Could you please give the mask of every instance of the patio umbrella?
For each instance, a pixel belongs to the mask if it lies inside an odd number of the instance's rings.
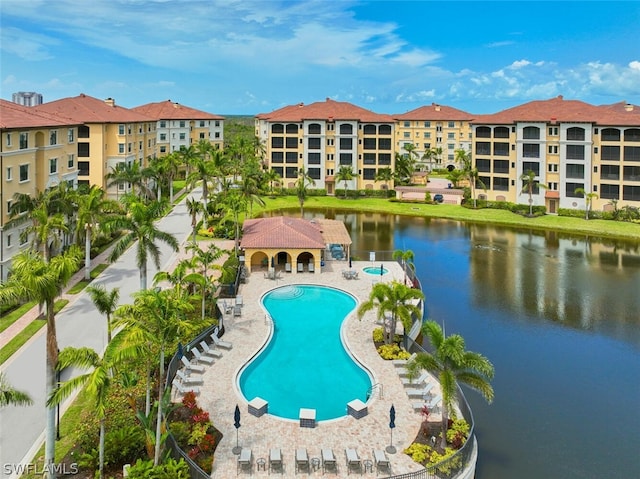
[[[239,454],[241,450],[238,440],[238,430],[241,426],[240,421],[240,410],[238,405],[236,405],[234,413],[234,426],[236,429],[237,444],[236,445],[232,450],[233,454]]]
[[[275,266],[275,261],[273,255],[271,258],[271,268],[274,268]]]
[[[349,267],[351,270],[352,266],[352,259],[350,255],[349,260]]]
[[[392,454],[396,453],[396,449],[393,445],[393,430],[395,427],[395,416],[396,414],[394,405],[392,404],[389,412],[389,416],[390,420],[389,425],[391,433],[391,444],[385,449],[388,453]]]
[[[384,272],[384,268],[383,264],[381,264],[380,269],[380,275],[383,276]]]

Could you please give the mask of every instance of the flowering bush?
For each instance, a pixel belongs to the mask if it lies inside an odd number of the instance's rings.
[[[408,352],[400,348],[398,344],[392,343],[394,344],[383,345],[378,348],[378,352],[381,357],[386,360],[407,359],[411,356]]]

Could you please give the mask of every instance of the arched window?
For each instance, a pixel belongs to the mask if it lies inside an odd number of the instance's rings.
[[[313,123],[308,125],[308,133],[311,134],[320,134],[321,132],[321,125],[317,123]]]
[[[289,134],[294,134],[298,133],[298,125],[296,124],[287,124],[286,127],[286,133]]]
[[[523,138],[526,139],[540,139],[540,129],[537,127],[529,126],[523,128]]]
[[[585,130],[584,128],[576,127],[572,127],[567,129],[567,140],[582,141],[586,140],[585,139]]]
[[[624,131],[624,140],[626,141],[635,142],[639,142],[640,140],[640,129],[636,128],[629,128]]]
[[[491,136],[491,128],[484,126],[480,127],[476,127],[476,138],[490,138]]]
[[[284,126],[281,124],[276,123],[271,126],[271,132],[274,133],[280,134],[284,133]]]
[[[353,126],[350,124],[341,124],[339,130],[340,134],[352,134],[353,132]]]
[[[509,133],[509,128],[505,127],[496,127],[494,130],[494,138],[509,138],[510,132]]]
[[[375,125],[368,124],[363,126],[363,133],[366,135],[375,135],[377,130]]]
[[[379,134],[382,135],[390,135],[391,133],[391,126],[389,125],[380,125],[379,128]]]

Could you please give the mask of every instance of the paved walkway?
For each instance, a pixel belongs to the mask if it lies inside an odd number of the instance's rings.
[[[352,352],[373,374],[374,382],[382,385],[381,392],[374,395],[368,403],[368,416],[358,420],[348,415],[336,420],[320,422],[316,428],[301,428],[297,421],[285,420],[268,415],[257,418],[248,413],[248,402],[238,390],[236,378],[243,365],[259,350],[268,337],[269,327],[260,299],[264,293],[275,287],[291,284],[317,284],[338,287],[355,295],[360,302],[366,300],[376,277],[363,273],[361,268],[372,265],[366,262],[354,262],[353,266],[360,274],[359,280],[347,280],[342,277],[342,271],[347,268],[345,262],[329,262],[320,274],[282,274],[282,279],[274,281],[265,278],[262,271],[253,272],[241,289],[244,305],[241,318],[225,315],[225,340],[233,343],[233,347],[205,371],[198,402],[210,414],[213,424],[224,433],[224,438],[217,448],[212,477],[223,479],[234,477],[237,472],[237,456],[231,452],[236,443],[236,433],[233,416],[236,403],[241,407],[241,427],[238,432],[240,445],[253,451],[253,476],[268,476],[268,471],[257,470],[256,459],[264,458],[268,460],[270,448],[282,449],[286,477],[314,477],[322,474],[321,470],[296,475],[294,456],[296,448],[306,448],[310,457],[320,457],[321,448],[331,447],[338,462],[338,474],[326,472],[326,477],[348,477],[344,448],[355,448],[362,460],[373,460],[372,448],[385,449],[390,443],[389,410],[392,403],[396,410],[396,427],[393,432],[393,443],[398,452],[389,456],[393,475],[420,470],[420,466],[402,452],[415,438],[419,431],[422,416],[414,411],[393,365],[378,356],[372,340],[372,331],[376,326],[374,312],[370,312],[360,321],[352,313],[345,322],[345,337]],[[393,278],[402,280],[403,272],[398,263],[384,263]]]

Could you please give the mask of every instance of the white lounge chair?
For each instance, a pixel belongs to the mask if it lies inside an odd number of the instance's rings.
[[[308,266],[308,270],[310,273],[314,273],[315,271],[315,266],[313,262],[309,262]]]
[[[233,316],[236,317],[241,317],[242,315],[242,306],[236,304],[233,309]]]
[[[409,377],[401,377],[401,381],[404,387],[413,387],[422,385],[429,377],[429,374],[425,371],[417,378],[414,377],[410,379]]]
[[[301,470],[309,471],[309,459],[307,451],[305,448],[297,448],[295,455],[295,471],[296,473]]]
[[[204,354],[211,357],[216,358],[221,358],[222,354],[209,346],[205,341],[201,341],[199,344],[202,349],[203,353]]]
[[[210,335],[210,336],[215,345],[220,348],[229,350],[232,349],[232,343],[224,341],[219,338],[215,332]]]
[[[407,394],[409,398],[424,398],[429,395],[430,391],[434,387],[434,383],[429,382],[423,387],[414,388],[406,389]]]
[[[300,273],[304,272],[304,267],[303,263],[299,263],[301,262],[297,263],[297,272]]]
[[[349,475],[352,470],[356,470],[362,474],[362,463],[356,450],[351,448],[345,449],[347,470]]]
[[[269,473],[273,471],[277,471],[278,470],[282,473],[284,473],[283,463],[282,458],[281,449],[277,448],[271,448],[269,455]]]
[[[402,359],[392,360],[392,364],[396,367],[405,367],[408,362],[414,359],[417,355],[418,354],[414,353],[407,359]]]
[[[188,372],[190,372],[203,373],[205,370],[204,366],[192,364],[185,356],[181,356],[181,361]]]
[[[381,469],[385,469],[389,473],[391,473],[390,464],[389,460],[384,451],[377,449],[373,449],[374,462],[376,466],[376,470],[378,473]]]
[[[285,272],[290,273],[292,272],[291,265],[290,263],[285,263]]]
[[[327,469],[335,470],[337,475],[337,463],[332,449],[328,448],[322,448],[321,453],[322,461],[323,475]]]
[[[432,412],[439,410],[441,401],[442,401],[442,397],[441,395],[437,395],[431,399],[427,405],[427,408]]]
[[[237,467],[238,471],[248,471],[250,475],[252,472],[252,453],[251,449],[247,448],[242,448],[240,453],[238,457]]]
[[[187,386],[194,385],[203,384],[204,380],[200,377],[195,377],[187,376],[182,370],[176,370],[176,376],[177,380],[183,385]],[[174,383],[176,380],[174,377]]]
[[[238,306],[243,306],[243,297],[241,295],[237,295],[235,299],[235,305]]]
[[[191,347],[191,351],[195,357],[196,363],[204,363],[208,365],[212,365],[214,362],[214,358],[203,354],[198,350],[196,346]]]
[[[198,387],[185,385],[179,382],[175,382],[174,386],[179,393],[183,395],[187,393],[191,392],[197,395],[200,394],[200,390]]]

